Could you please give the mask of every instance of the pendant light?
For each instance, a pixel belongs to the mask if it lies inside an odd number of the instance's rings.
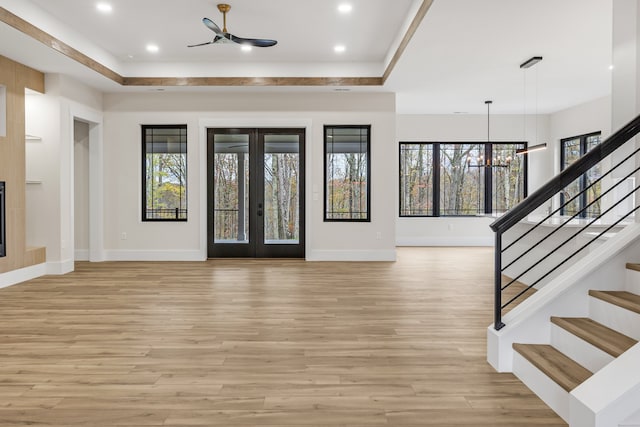
[[[524,89],[523,106],[524,104],[523,113],[523,126],[525,135],[523,136],[526,142],[526,70],[532,67],[541,61],[544,57],[540,56],[534,56],[519,65],[521,70],[522,68],[524,75],[524,84],[523,82]],[[530,152],[546,149],[547,145],[546,143],[542,143],[515,150],[517,155],[526,154]],[[537,132],[538,128],[537,124],[538,106],[538,78],[537,70],[536,68],[535,97],[535,139],[537,142]]]
[[[483,160],[483,155],[481,154],[476,165],[471,165],[471,159],[468,157],[467,164],[468,167],[484,167],[488,168],[493,167],[508,167],[511,161],[511,157],[509,156],[504,159],[504,163],[499,163],[503,160],[498,157],[495,162],[494,159],[486,159],[486,161]],[[491,100],[487,100],[484,102],[487,106],[487,145],[491,144],[490,133],[490,107],[493,101]]]

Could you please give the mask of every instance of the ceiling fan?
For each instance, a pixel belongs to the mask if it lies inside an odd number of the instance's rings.
[[[223,27],[222,31],[211,19],[205,17],[202,20],[205,26],[212,30],[216,35],[213,40],[203,43],[187,46],[189,47],[193,47],[219,43],[227,43],[232,42],[244,45],[259,47],[268,47],[273,46],[278,43],[276,40],[264,39],[246,38],[238,37],[228,32],[226,26],[226,15],[232,7],[228,4],[218,4],[217,6],[219,11],[223,14]]]

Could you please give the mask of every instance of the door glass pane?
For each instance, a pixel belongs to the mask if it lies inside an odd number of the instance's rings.
[[[299,240],[299,135],[264,135],[264,208],[263,212],[264,224],[264,244],[297,244]]]
[[[249,228],[248,224],[249,216],[249,135],[237,135],[215,134],[214,139],[214,243],[249,243]]]

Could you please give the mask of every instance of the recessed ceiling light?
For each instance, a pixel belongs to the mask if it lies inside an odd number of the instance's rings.
[[[147,52],[156,53],[159,51],[159,47],[157,45],[153,44],[148,44],[146,47]]]
[[[337,53],[341,53],[345,52],[346,48],[344,45],[337,45],[334,47],[334,51]]]
[[[249,45],[242,45],[241,48],[242,51],[247,52],[251,51],[252,49],[253,48]]]
[[[338,5],[338,11],[345,14],[351,12],[353,8],[351,4],[345,3]]]
[[[105,13],[109,13],[113,11],[111,4],[103,2],[101,2],[96,4],[96,9],[100,12]]]
[[[613,70],[614,69],[614,65],[612,64],[613,65],[609,65],[609,70]]]

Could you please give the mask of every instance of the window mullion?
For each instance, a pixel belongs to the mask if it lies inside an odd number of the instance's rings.
[[[440,143],[434,143],[433,146],[432,165],[433,163],[433,192],[433,203],[432,201],[433,209],[433,216],[440,217],[440,165],[441,161],[440,156]]]

